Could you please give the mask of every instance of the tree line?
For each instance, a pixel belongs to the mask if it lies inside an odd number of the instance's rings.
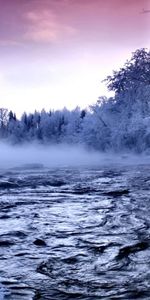
[[[109,90],[114,92],[114,96],[109,98],[105,97],[100,97],[95,105],[91,106],[87,109],[81,109],[77,107],[71,111],[67,109],[45,112],[44,108],[41,112],[36,111],[33,113],[24,113],[19,120],[13,112],[3,108],[0,109],[0,137],[1,141],[6,141],[13,144],[18,144],[36,141],[45,144],[57,144],[61,143],[74,144],[81,144],[90,148],[102,151],[130,151],[141,152],[143,151],[150,152],[150,51],[144,48],[132,52],[132,56],[119,71],[113,71],[113,74],[105,79],[106,84]]]

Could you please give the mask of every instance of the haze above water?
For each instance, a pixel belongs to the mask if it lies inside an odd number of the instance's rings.
[[[106,165],[115,163],[128,165],[133,164],[145,164],[149,163],[149,155],[143,155],[123,154],[106,153],[102,153],[98,151],[88,150],[81,146],[70,146],[61,144],[56,146],[44,146],[37,144],[17,146],[12,146],[7,144],[1,143],[0,146],[0,166],[3,170],[3,168],[26,167],[54,167],[64,167],[95,166]]]

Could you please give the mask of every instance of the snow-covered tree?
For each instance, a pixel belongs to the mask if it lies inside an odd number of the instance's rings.
[[[5,137],[7,132],[8,116],[8,109],[4,108],[0,108],[0,137],[3,138]]]
[[[139,49],[134,52],[131,60],[126,62],[125,66],[111,76],[107,77],[106,81],[109,89],[115,91],[115,96],[110,98],[104,97],[99,97],[98,101],[87,110],[82,110],[78,107],[70,111],[66,109],[46,112],[43,108],[42,112],[24,113],[19,121],[13,112],[2,108],[0,110],[0,137],[14,144],[28,142],[37,141],[44,144],[57,144],[61,143],[76,144],[82,143],[88,147],[103,151],[123,151],[127,150],[139,152],[145,151],[150,152],[150,52],[144,49]]]
[[[131,60],[127,61],[124,66],[118,71],[113,71],[113,75],[112,76],[108,76],[104,81],[106,82],[108,89],[114,91],[118,93],[124,92],[130,89],[136,88],[142,85],[150,85],[150,51],[149,51],[144,48],[135,51],[132,56]]]

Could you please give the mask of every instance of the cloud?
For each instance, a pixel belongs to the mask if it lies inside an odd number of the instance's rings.
[[[62,38],[76,34],[76,30],[72,27],[68,25],[62,23],[58,18],[52,11],[48,10],[45,10],[41,11],[30,11],[25,14],[25,18],[27,22],[27,24],[26,31],[24,35],[24,39],[27,40],[34,42],[44,42],[42,43],[56,42],[62,39]]]
[[[18,46],[22,46],[22,43],[14,39],[1,39],[0,42],[0,46],[4,47],[7,46],[11,46],[9,47],[13,46],[11,47],[15,46],[13,47]]]

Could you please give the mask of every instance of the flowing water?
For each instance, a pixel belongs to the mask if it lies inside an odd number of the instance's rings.
[[[123,166],[113,165],[112,166],[88,168],[57,168],[53,169],[43,168],[20,168],[1,171],[0,176],[0,299],[19,300],[41,299],[46,300],[66,300],[79,299],[83,300],[116,299],[150,299],[150,188],[150,165]]]

